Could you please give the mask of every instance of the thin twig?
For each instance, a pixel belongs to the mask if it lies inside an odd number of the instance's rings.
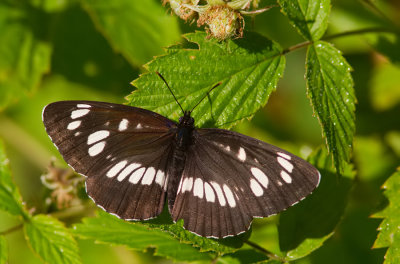
[[[281,262],[285,260],[283,259],[277,255],[271,252],[257,244],[253,242],[249,241],[245,241],[244,243],[245,243],[257,250],[263,253],[269,257],[271,259],[281,261]]]
[[[282,54],[284,55],[289,52],[296,50],[309,45],[313,43],[312,41],[304,41],[306,42],[299,43],[283,50]]]
[[[360,34],[371,33],[390,33],[399,34],[400,32],[392,29],[384,28],[364,28],[366,29],[361,29],[344,32],[327,36],[321,39],[326,40],[331,39],[348,36]]]
[[[334,39],[342,37],[350,36],[354,35],[370,33],[389,33],[400,34],[400,32],[392,29],[382,28],[367,28],[363,29],[353,30],[336,34],[329,35],[325,37],[322,38],[322,40],[327,40]],[[307,41],[297,44],[285,49],[282,53],[283,55],[287,53],[301,48],[310,45],[314,43],[314,41]]]
[[[268,6],[260,9],[249,11],[240,11],[241,14],[246,15],[252,16],[253,15],[257,15],[267,11],[272,8],[274,7],[278,7],[278,5],[270,5],[272,6]]]
[[[86,213],[91,209],[88,205],[87,203],[85,204],[83,204],[71,207],[60,211],[56,211],[48,214],[58,219],[64,219],[73,217],[81,215],[84,213]]]
[[[22,228],[23,226],[22,222],[21,224],[19,224],[4,231],[0,232],[0,235],[6,235],[13,232],[18,230]]]

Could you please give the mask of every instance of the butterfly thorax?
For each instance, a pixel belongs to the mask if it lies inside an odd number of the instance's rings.
[[[175,133],[175,139],[173,152],[171,161],[171,165],[168,173],[170,176],[170,181],[168,185],[168,195],[167,193],[168,200],[168,204],[170,212],[172,212],[172,208],[175,202],[177,192],[179,184],[180,183],[186,159],[186,152],[189,146],[193,144],[192,134],[194,129],[194,119],[190,116],[190,112],[186,111],[183,116],[179,119],[178,127]]]
[[[178,129],[175,136],[176,147],[180,150],[186,150],[188,146],[192,144],[192,133],[194,129],[194,120],[190,115],[190,111],[185,111],[184,116],[181,117],[179,121],[178,128]]]

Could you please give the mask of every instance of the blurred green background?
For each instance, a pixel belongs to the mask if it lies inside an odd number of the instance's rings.
[[[196,26],[184,23],[170,14],[169,10],[156,0],[141,1],[137,0],[100,1],[90,0],[0,0],[0,138],[5,142],[14,178],[28,207],[38,211],[48,210],[44,200],[50,193],[39,180],[54,156],[57,167],[67,167],[46,134],[41,119],[42,108],[50,102],[74,99],[124,103],[124,97],[134,90],[130,83],[146,70],[141,66],[163,52],[162,48],[179,42],[182,34],[196,30]],[[371,249],[377,234],[376,230],[381,220],[368,217],[384,206],[385,202],[380,186],[393,173],[400,162],[400,57],[394,46],[385,46],[372,35],[359,35],[331,40],[343,53],[354,69],[353,74],[358,101],[356,113],[356,134],[352,161],[357,172],[345,214],[334,235],[324,246],[298,263],[381,263],[386,249]],[[304,74],[305,49],[287,53],[287,65],[283,79],[279,83],[277,91],[272,94],[267,105],[257,113],[252,120],[241,123],[235,130],[277,145],[303,157],[307,156],[316,147],[324,143],[318,121],[313,115],[309,100],[306,96]],[[383,25],[388,22],[363,1],[333,0],[328,35],[349,30]],[[95,244],[90,241],[78,240],[83,263],[127,263],[170,262],[160,258],[152,257],[151,252],[143,253],[129,251],[122,247],[113,247]],[[285,48],[303,41],[276,7],[252,20],[246,18],[246,30],[253,30],[276,41]],[[30,251],[20,230],[7,235],[10,254],[10,263],[41,263],[39,259]],[[259,232],[265,235],[263,246],[272,248],[277,247],[275,218],[255,221],[253,233]],[[379,1],[379,8],[391,21],[400,22],[400,1]],[[0,232],[17,224],[19,220],[0,212]],[[379,47],[383,53],[388,52],[393,63],[371,48]],[[67,224],[86,215],[82,213],[72,220],[66,220]]]

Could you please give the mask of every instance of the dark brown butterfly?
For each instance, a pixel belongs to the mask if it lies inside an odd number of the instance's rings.
[[[106,211],[126,220],[144,220],[153,218],[161,214],[166,200],[173,220],[184,219],[184,228],[201,236],[219,238],[237,235],[248,230],[253,218],[273,215],[302,200],[318,186],[321,173],[306,161],[280,148],[238,133],[221,129],[196,129],[190,111],[185,111],[178,124],[152,111],[129,106],[103,102],[81,101],[62,101],[49,104],[43,111],[43,120],[47,133],[66,161],[75,171],[85,176],[87,193],[95,203]]]

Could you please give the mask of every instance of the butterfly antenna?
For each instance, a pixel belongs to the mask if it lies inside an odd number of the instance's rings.
[[[221,82],[218,83],[211,88],[202,98],[190,111],[191,112],[207,97],[211,91],[223,83]]]
[[[164,82],[168,88],[170,92],[173,96],[175,100],[179,106],[182,111],[182,113],[186,113],[185,112],[177,99],[169,86],[167,82],[162,75],[158,72],[155,73],[164,81]]]

